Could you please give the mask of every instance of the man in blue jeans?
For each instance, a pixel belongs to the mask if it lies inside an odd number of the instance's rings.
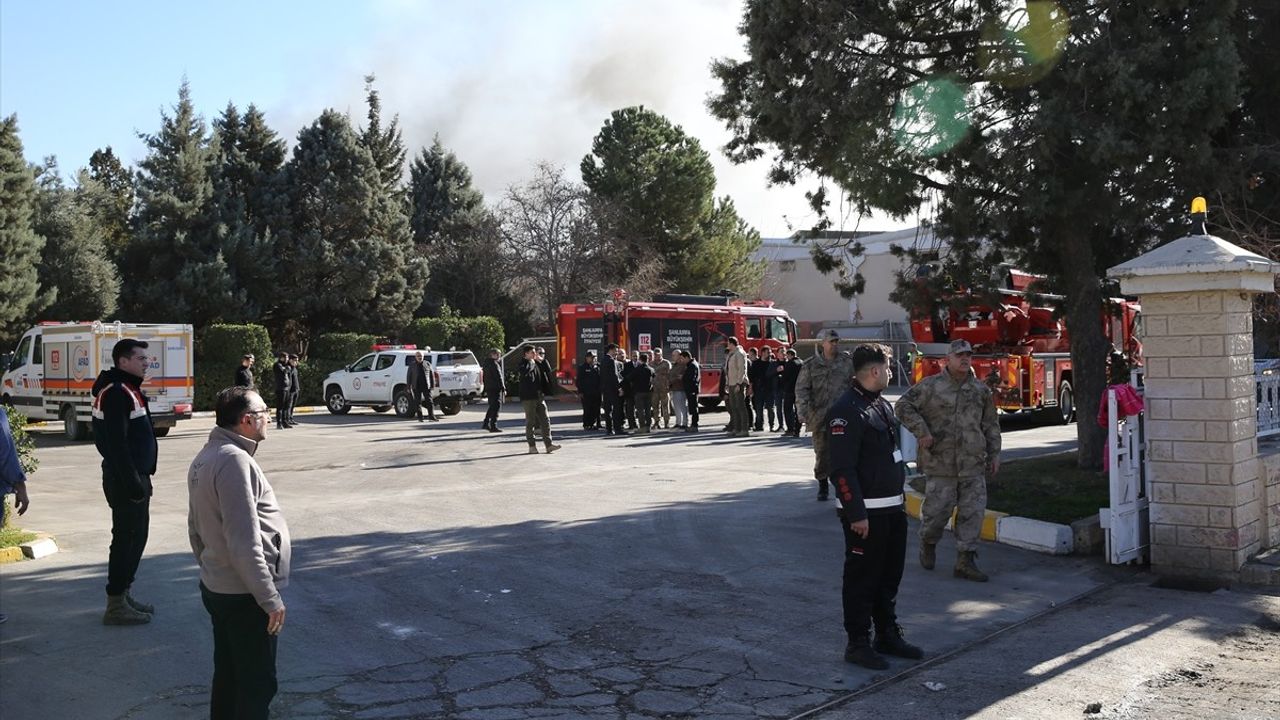
[[[9,494],[15,494],[14,507],[19,516],[24,514],[30,505],[26,487],[26,476],[22,469],[15,442],[10,429],[8,416],[4,408],[0,405],[0,503]],[[0,624],[4,623],[8,618],[0,612]]]

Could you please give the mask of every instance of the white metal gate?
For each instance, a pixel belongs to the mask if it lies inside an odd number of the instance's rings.
[[[1100,522],[1105,534],[1107,559],[1113,565],[1147,560],[1150,539],[1148,487],[1144,415],[1140,414],[1117,418],[1117,402],[1115,390],[1107,390],[1108,428],[1110,507],[1100,509]],[[1141,393],[1140,375],[1135,373],[1131,384]]]

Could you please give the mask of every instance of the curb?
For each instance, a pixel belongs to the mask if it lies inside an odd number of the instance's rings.
[[[1070,526],[1015,516],[987,509],[984,514],[980,538],[1046,554],[1063,555],[1072,553],[1075,534]],[[906,490],[906,512],[913,518],[920,519],[923,494],[913,490]],[[953,530],[957,510],[953,512],[945,527]]]
[[[39,559],[57,553],[59,549],[54,539],[50,536],[41,534],[37,538],[14,547],[0,548],[0,564],[7,564],[29,559]]]
[[[0,564],[6,564],[24,560],[24,555],[20,547],[5,547],[0,549]]]

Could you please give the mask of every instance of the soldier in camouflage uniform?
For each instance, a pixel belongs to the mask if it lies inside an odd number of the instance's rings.
[[[823,421],[829,409],[847,390],[853,376],[852,355],[838,349],[839,334],[831,329],[819,334],[818,338],[821,342],[820,351],[804,363],[800,370],[795,389],[797,413],[813,434],[813,446],[815,453],[814,475],[819,484],[818,501],[827,501],[829,484],[828,435],[826,426]]]
[[[922,510],[920,564],[930,571],[935,566],[936,545],[954,508],[958,508],[954,532],[958,554],[954,573],[955,577],[982,582],[988,579],[977,567],[974,561],[986,506],[986,474],[995,475],[999,468],[1000,430],[990,388],[975,377],[972,370],[972,347],[965,339],[951,342],[945,370],[914,385],[895,405],[898,420],[918,438],[920,468],[928,478]]]

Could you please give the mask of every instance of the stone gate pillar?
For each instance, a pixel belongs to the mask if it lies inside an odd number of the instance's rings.
[[[1120,279],[1122,293],[1139,297],[1142,305],[1148,469],[1152,568],[1158,575],[1233,579],[1245,560],[1260,548],[1262,507],[1258,474],[1252,328],[1252,294],[1274,291],[1276,264],[1214,236],[1194,235],[1179,239],[1109,270],[1107,276]]]

